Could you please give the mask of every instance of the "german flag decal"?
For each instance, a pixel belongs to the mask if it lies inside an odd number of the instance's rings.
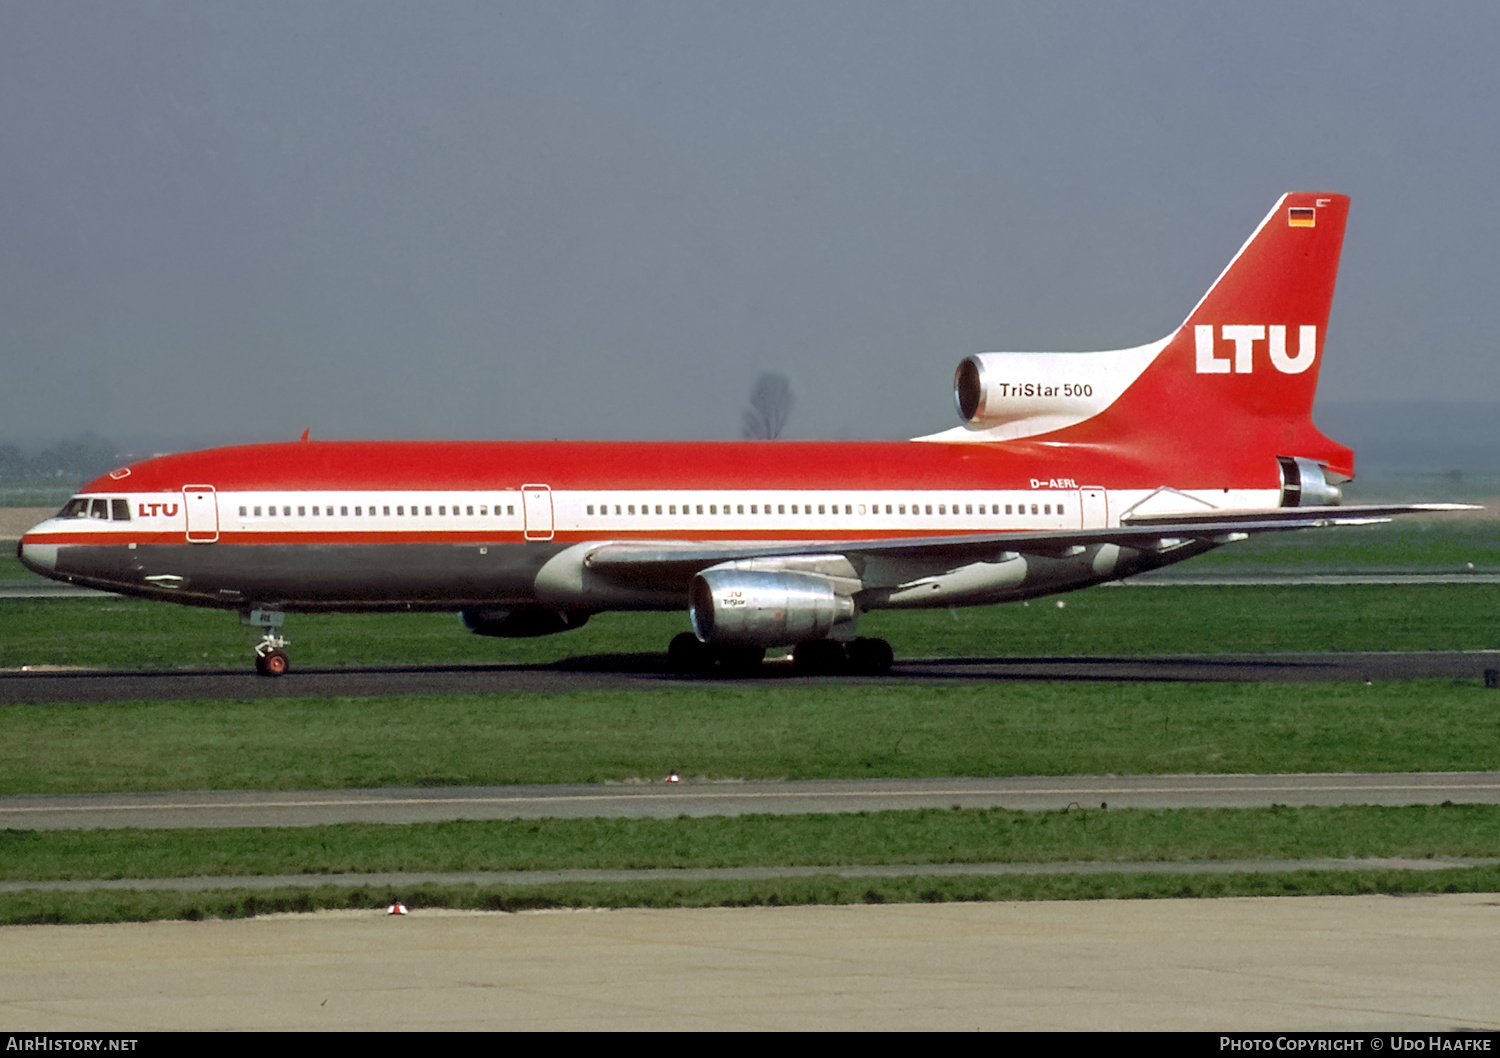
[[[1316,219],[1316,209],[1311,207],[1288,207],[1288,223],[1290,227],[1315,227]]]

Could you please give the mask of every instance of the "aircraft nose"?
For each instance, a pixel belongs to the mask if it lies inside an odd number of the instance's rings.
[[[36,573],[46,576],[51,575],[56,568],[58,545],[41,543],[23,535],[17,546],[17,557],[26,567]]]

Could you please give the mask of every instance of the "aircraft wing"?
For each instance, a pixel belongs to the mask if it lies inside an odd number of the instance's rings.
[[[997,559],[1006,552],[1050,556],[1076,554],[1088,546],[1107,543],[1139,549],[1168,548],[1187,541],[1217,538],[1220,544],[1254,533],[1384,523],[1401,514],[1437,513],[1482,509],[1470,504],[1433,503],[1424,504],[1283,508],[1248,511],[1215,511],[1141,516],[1115,528],[990,533],[932,537],[731,543],[727,542],[629,541],[600,543],[586,554],[582,564],[593,573],[623,582],[658,583],[690,579],[692,574],[720,563],[744,559],[801,556],[875,556],[952,561],[955,565]]]

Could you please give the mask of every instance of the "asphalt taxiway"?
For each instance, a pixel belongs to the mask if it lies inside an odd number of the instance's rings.
[[[1036,777],[627,783],[480,787],[346,789],[303,791],[216,791],[0,796],[0,829],[33,830],[141,827],[158,828],[276,827],[356,823],[427,823],[461,819],[656,818],[856,812],[965,807],[1021,810],[1223,808],[1326,805],[1500,804],[1500,772],[1475,772],[1242,775],[1048,776]]]
[[[516,664],[299,668],[280,678],[258,677],[247,664],[244,670],[146,672],[137,670],[23,670],[0,673],[0,705],[58,702],[111,702],[156,700],[514,694],[610,689],[649,689],[710,683],[776,682],[784,685],[966,683],[1026,680],[1181,682],[1264,682],[1381,681],[1426,678],[1483,679],[1487,670],[1500,670],[1500,650],[1254,654],[1248,655],[938,658],[899,660],[885,676],[803,676],[785,662],[767,662],[755,676],[729,680],[667,673],[664,654],[586,655],[548,664]]]

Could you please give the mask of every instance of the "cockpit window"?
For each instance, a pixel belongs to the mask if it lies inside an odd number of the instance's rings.
[[[131,521],[129,500],[122,498],[102,498],[74,497],[65,504],[56,517],[61,518],[91,518],[100,520]]]

